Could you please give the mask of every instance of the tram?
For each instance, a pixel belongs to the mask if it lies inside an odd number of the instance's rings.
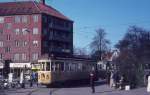
[[[40,84],[49,85],[53,83],[57,83],[69,81],[73,81],[80,80],[89,79],[89,74],[91,70],[94,65],[95,63],[96,65],[95,61],[83,58],[56,58],[54,59],[46,59],[38,60],[38,64],[40,64],[40,70],[38,72],[38,83]]]

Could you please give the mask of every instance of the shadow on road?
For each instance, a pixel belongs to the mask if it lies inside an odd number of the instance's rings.
[[[102,93],[113,92],[117,90],[108,90],[110,91],[105,91],[95,92],[98,93]]]
[[[60,83],[56,83],[49,86],[51,88],[76,88],[85,87],[89,87],[90,86],[90,82],[88,81],[66,81],[68,82]],[[101,85],[106,84],[106,81],[102,80],[101,81],[97,81],[95,82],[95,86],[97,86]]]

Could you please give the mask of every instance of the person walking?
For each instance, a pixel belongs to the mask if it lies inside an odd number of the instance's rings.
[[[95,76],[93,70],[90,74],[90,83],[92,91],[92,93],[95,93],[95,87],[94,78]]]
[[[34,86],[33,85],[33,78],[32,73],[31,71],[30,78],[30,87]]]
[[[37,87],[38,87],[38,72],[35,73],[35,74]]]

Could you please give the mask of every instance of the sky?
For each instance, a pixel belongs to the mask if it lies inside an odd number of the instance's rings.
[[[74,21],[74,46],[77,47],[88,49],[93,37],[94,37],[95,33],[95,29],[96,30],[99,28],[104,28],[107,33],[107,40],[108,38],[111,42],[111,47],[112,47],[120,40],[121,40],[129,27],[129,26],[136,25],[143,28],[150,29],[150,0],[46,0],[46,4],[47,4],[53,7],[62,13],[69,18]],[[1,0],[1,2],[14,1],[16,0]]]

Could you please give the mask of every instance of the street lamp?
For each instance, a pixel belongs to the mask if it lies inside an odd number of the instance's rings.
[[[22,88],[25,88],[25,74],[27,66],[25,65],[23,69],[23,77]],[[29,54],[28,52],[29,56],[29,64],[30,62],[30,32],[27,28],[25,31],[29,33],[28,40],[29,40],[28,44],[29,44],[28,50]]]
[[[27,29],[24,31],[28,32],[28,37],[29,43],[28,41],[29,47],[28,46],[29,57],[29,63],[30,61],[30,33],[31,31]]]

